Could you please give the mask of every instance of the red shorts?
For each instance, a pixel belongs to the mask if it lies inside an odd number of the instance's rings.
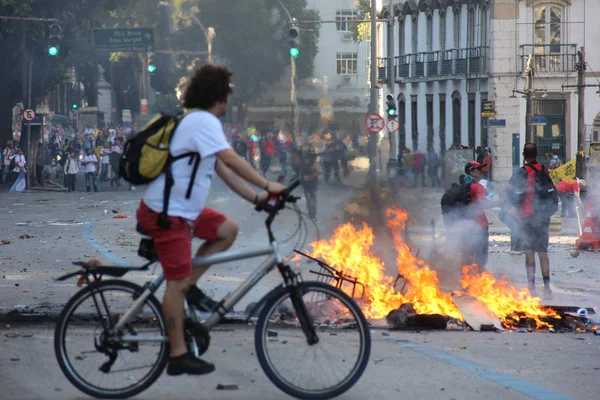
[[[137,221],[139,225],[154,241],[158,258],[162,266],[164,274],[167,280],[178,280],[191,276],[192,268],[192,254],[191,241],[193,228],[195,237],[209,241],[217,241],[217,230],[227,220],[226,216],[206,206],[194,222],[181,217],[169,217],[172,226],[168,229],[161,228],[157,223],[158,214],[149,208],[142,200],[137,212]]]

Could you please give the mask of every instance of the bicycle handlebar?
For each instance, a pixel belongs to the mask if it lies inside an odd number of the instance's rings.
[[[276,214],[278,210],[282,210],[285,206],[285,203],[294,203],[301,198],[295,196],[291,196],[290,193],[300,185],[300,180],[295,180],[280,194],[271,196],[265,201],[256,205],[256,211],[265,211],[270,214]]]

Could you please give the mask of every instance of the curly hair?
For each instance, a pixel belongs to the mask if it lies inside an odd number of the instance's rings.
[[[188,108],[196,108],[204,110],[211,109],[217,102],[225,102],[232,91],[233,86],[231,82],[233,74],[227,67],[207,64],[203,66],[193,74],[183,96],[183,107]]]

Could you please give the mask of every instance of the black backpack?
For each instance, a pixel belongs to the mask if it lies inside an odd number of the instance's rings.
[[[535,172],[535,192],[533,206],[536,214],[549,219],[558,209],[558,193],[554,184],[547,170],[543,165],[539,171],[532,164],[527,164],[522,168],[526,171],[528,167]]]
[[[450,189],[446,191],[442,197],[441,202],[442,213],[445,226],[451,226],[461,221],[467,220],[472,218],[471,212],[471,207],[469,207],[471,200],[470,191],[471,183],[463,184],[461,185],[454,183]]]

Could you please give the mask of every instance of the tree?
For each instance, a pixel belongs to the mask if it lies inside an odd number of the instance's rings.
[[[370,22],[359,22],[355,23],[349,23],[349,27],[355,41],[360,42],[365,41],[369,41],[371,36],[371,31]],[[356,19],[370,20],[370,13],[371,9],[370,4],[371,0],[355,0],[355,5],[358,9],[358,18]]]
[[[215,61],[228,65],[235,74],[234,102],[243,110],[247,103],[258,96],[271,84],[280,80],[290,62],[287,32],[291,22],[277,0],[202,0],[198,1],[182,0],[180,4],[179,13],[175,15],[179,30],[177,34],[183,49],[199,51],[207,49],[204,30],[193,18],[198,19],[205,29],[212,26],[216,33],[213,43],[213,54]],[[297,60],[299,79],[312,75],[314,58],[318,50],[319,24],[313,25],[302,25],[300,51],[300,55]],[[317,12],[307,10],[307,0],[281,0],[293,18],[300,20],[319,20]],[[193,65],[198,57],[190,57],[179,65],[189,74],[188,68]]]

